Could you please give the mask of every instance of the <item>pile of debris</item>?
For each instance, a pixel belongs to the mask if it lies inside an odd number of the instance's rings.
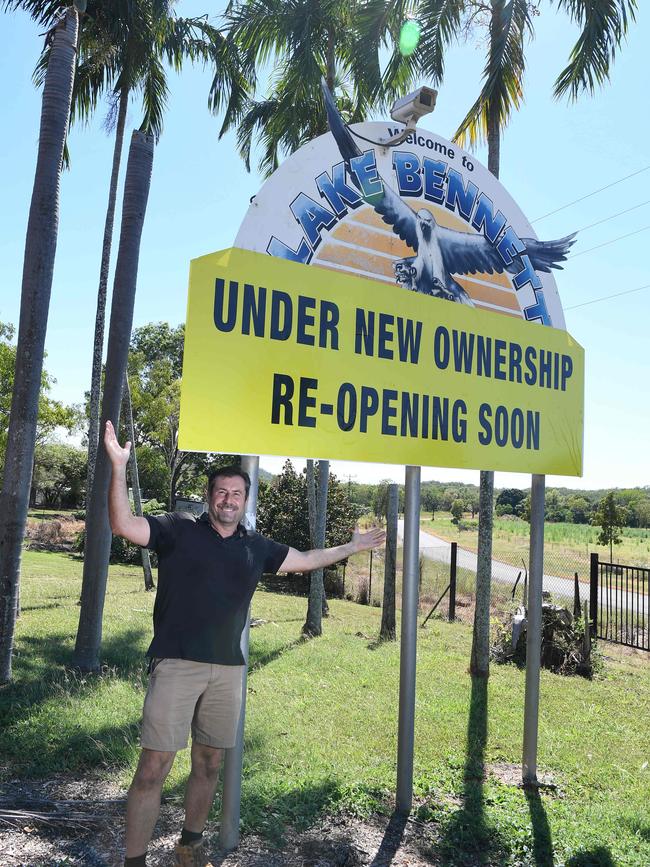
[[[545,601],[542,605],[542,623],[541,666],[560,674],[571,675],[575,674],[591,678],[594,672],[591,631],[586,605],[578,617],[565,608]],[[498,627],[496,640],[492,648],[492,657],[497,663],[513,662],[522,667],[526,665],[527,615],[526,607],[519,606],[506,624],[502,624]]]

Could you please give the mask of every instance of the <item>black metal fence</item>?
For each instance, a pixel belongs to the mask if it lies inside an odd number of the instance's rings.
[[[595,552],[581,561],[545,552],[543,586],[546,598],[578,612],[588,600],[592,633],[597,638],[650,652],[650,568],[603,562]],[[469,622],[473,621],[476,574],[476,554],[453,543],[443,543],[438,547],[420,548],[419,606],[424,623],[432,616]],[[528,551],[514,553],[505,552],[492,562],[491,606],[493,615],[502,619],[516,605],[525,605]],[[384,564],[382,551],[356,556],[358,568],[344,580],[344,596],[359,602],[380,606],[383,592]],[[401,551],[397,558],[397,608],[401,606]]]
[[[591,571],[590,616],[596,637],[638,649],[650,651],[650,607],[649,603],[650,583],[650,569],[600,561],[597,554],[591,554]]]

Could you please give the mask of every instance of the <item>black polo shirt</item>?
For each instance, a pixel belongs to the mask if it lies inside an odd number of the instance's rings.
[[[233,536],[223,537],[212,527],[205,513],[198,518],[188,513],[177,512],[156,516],[146,516],[152,533],[147,547],[159,554],[158,583],[153,615],[154,637],[147,653],[150,657],[177,658],[227,665],[240,665],[244,663],[240,643],[250,601],[262,574],[277,572],[289,550],[289,546],[274,541],[240,526]]]

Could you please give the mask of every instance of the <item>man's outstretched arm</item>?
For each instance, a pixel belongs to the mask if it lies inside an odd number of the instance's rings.
[[[278,571],[287,572],[306,572],[329,566],[343,559],[361,551],[373,549],[383,544],[385,540],[385,532],[379,528],[374,528],[363,534],[356,527],[350,541],[344,545],[323,549],[315,549],[304,552],[291,548]]]
[[[131,442],[126,442],[124,449],[119,445],[112,422],[107,420],[104,438],[104,446],[112,467],[112,473],[109,489],[108,502],[109,520],[113,533],[120,536],[137,545],[144,547],[149,543],[150,535],[150,527],[145,517],[138,517],[133,514],[128,497],[126,478],[126,467],[130,456]]]

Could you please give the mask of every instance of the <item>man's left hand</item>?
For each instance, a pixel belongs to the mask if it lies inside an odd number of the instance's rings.
[[[384,544],[386,536],[385,531],[379,527],[375,527],[363,533],[360,531],[358,526],[356,526],[351,539],[351,543],[357,552],[376,548]]]

